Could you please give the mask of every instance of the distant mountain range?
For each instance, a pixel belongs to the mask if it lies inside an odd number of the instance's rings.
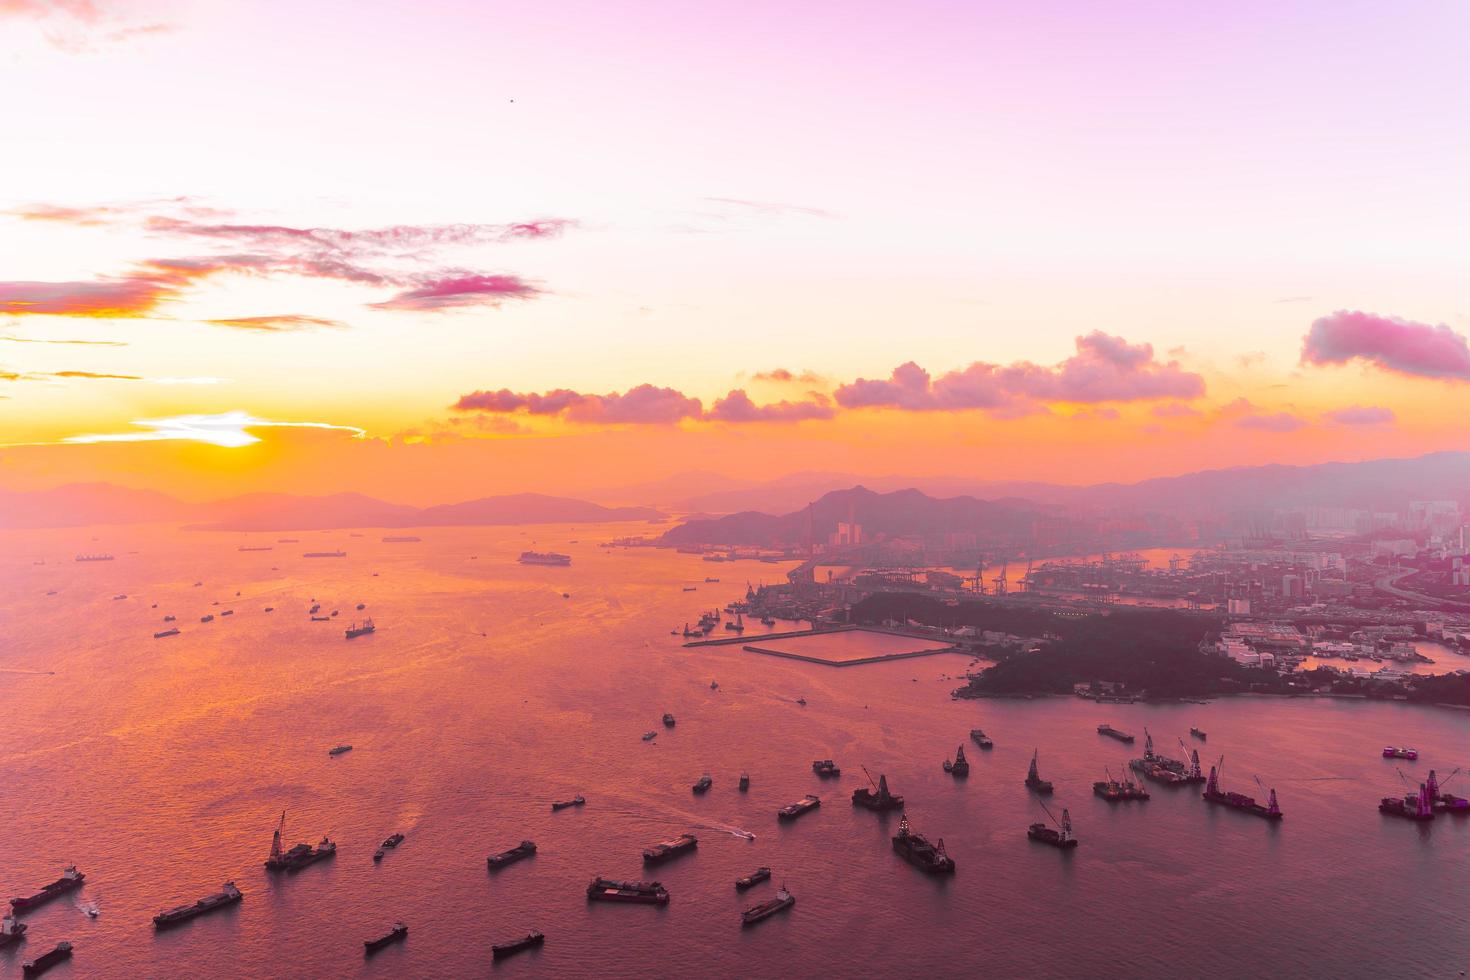
[[[715,543],[754,546],[801,543],[809,538],[822,542],[836,529],[838,522],[851,520],[861,525],[865,534],[905,535],[972,531],[988,540],[1007,538],[1031,516],[1028,505],[986,501],[967,496],[938,499],[911,488],[883,494],[861,487],[827,493],[807,507],[779,516],[750,511],[709,519],[691,520],[663,534],[662,541],[674,545]]]
[[[40,528],[100,524],[177,523],[196,530],[247,531],[315,530],[336,528],[501,525],[552,523],[596,523],[661,519],[664,514],[647,507],[607,507],[587,501],[536,494],[499,496],[424,508],[393,504],[355,493],[315,496],[263,493],[244,495],[206,503],[183,502],[162,493],[101,484],[74,484],[43,491],[23,492],[0,490],[0,528]]]

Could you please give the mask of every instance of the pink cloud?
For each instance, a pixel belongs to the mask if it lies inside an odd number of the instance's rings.
[[[1391,409],[1375,406],[1351,406],[1325,413],[1324,418],[1339,425],[1360,426],[1387,425],[1395,421],[1396,415]]]
[[[242,330],[268,332],[296,332],[320,328],[343,328],[347,325],[339,321],[304,315],[266,315],[260,316],[213,319],[204,321],[213,325]]]
[[[878,406],[920,411],[983,409],[998,415],[1025,414],[1038,408],[1038,402],[1049,401],[1087,404],[1171,398],[1195,399],[1205,393],[1203,377],[1182,369],[1176,361],[1159,362],[1149,344],[1128,344],[1124,339],[1097,331],[1075,339],[1077,354],[1050,368],[1022,361],[1007,366],[978,362],[934,378],[912,361],[899,366],[886,380],[861,379],[837,388],[836,401],[846,408]]]
[[[1173,402],[1158,405],[1151,409],[1151,414],[1159,418],[1171,418],[1194,417],[1201,415],[1200,411],[1184,403]]]
[[[810,385],[819,385],[825,383],[826,379],[815,372],[807,370],[797,373],[781,367],[773,370],[756,372],[750,377],[755,381],[775,383],[788,383]]]
[[[0,312],[15,315],[47,315],[97,317],[137,317],[151,313],[160,303],[174,295],[178,289],[167,283],[143,275],[93,281],[49,282],[22,281],[0,282]]]
[[[386,301],[371,304],[375,309],[390,310],[437,311],[475,305],[497,306],[507,300],[532,298],[540,294],[540,290],[516,276],[502,275],[461,274],[447,278],[423,280],[416,288],[407,290]]]
[[[1235,419],[1234,423],[1237,427],[1249,430],[1278,433],[1292,432],[1307,426],[1307,421],[1285,412],[1268,414],[1253,414],[1243,415]]]
[[[765,405],[757,406],[743,389],[735,389],[714,403],[705,417],[710,420],[735,423],[778,421],[797,421],[832,418],[835,411],[825,397],[816,394],[812,400],[794,402],[785,400]]]
[[[1465,337],[1443,324],[1437,326],[1357,311],[1342,310],[1315,320],[1304,339],[1301,360],[1303,364],[1328,365],[1360,360],[1400,374],[1433,378],[1470,380],[1470,348]]]

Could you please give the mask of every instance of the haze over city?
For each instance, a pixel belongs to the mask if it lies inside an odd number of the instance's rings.
[[[1231,976],[1463,975],[1470,676],[1470,269],[1465,4],[1245,3],[669,3],[662,0],[211,4],[188,0],[0,0],[6,150],[0,160],[0,577],[0,818],[10,834],[0,976],[470,976],[497,967],[562,976],[1196,977],[1220,972],[1213,932],[1232,936]]]

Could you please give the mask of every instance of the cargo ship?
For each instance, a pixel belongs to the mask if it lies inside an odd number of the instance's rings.
[[[963,744],[957,747],[956,758],[952,761],[947,759],[943,764],[944,771],[956,777],[964,777],[968,776],[970,769],[968,762],[964,755]]]
[[[886,775],[880,774],[879,780],[874,784],[870,773],[863,767],[864,772],[873,788],[861,787],[855,790],[852,795],[852,803],[877,812],[904,809],[904,797],[890,793],[886,780]]]
[[[1034,750],[1033,755],[1024,784],[1032,790],[1040,794],[1051,794],[1054,790],[1053,784],[1049,781],[1044,780],[1039,777],[1038,760],[1039,750]]]
[[[374,622],[371,618],[367,618],[360,625],[355,622],[345,630],[345,637],[349,640],[358,637],[374,633],[376,628]]]
[[[406,937],[408,930],[407,924],[400,920],[393,927],[390,931],[382,936],[364,941],[365,953],[372,953],[390,944],[401,940]]]
[[[816,795],[808,794],[803,799],[778,809],[778,819],[787,820],[793,820],[810,811],[820,806],[820,799]]]
[[[207,623],[212,622],[215,618],[213,614],[207,614],[200,617],[200,623]]]
[[[741,913],[742,926],[751,926],[795,905],[795,898],[786,889],[784,885],[777,893],[776,897],[746,910]]]
[[[1063,809],[1061,822],[1057,821],[1043,805],[1048,817],[1056,824],[1056,830],[1042,822],[1033,823],[1028,828],[1027,835],[1029,839],[1063,849],[1070,849],[1078,846],[1078,841],[1073,834],[1068,809]]]
[[[175,627],[153,633],[155,639],[179,635],[181,631]]]
[[[39,956],[35,959],[24,963],[22,969],[24,976],[36,976],[42,974],[51,967],[71,957],[73,952],[73,947],[70,942],[62,941],[53,949]]]
[[[264,546],[241,546],[237,548],[237,551],[242,552],[261,552],[273,550],[273,546],[268,545]]]
[[[994,745],[993,741],[982,729],[974,729],[970,731],[970,736],[977,746],[983,749],[992,749]]]
[[[530,551],[519,554],[518,563],[532,565],[559,566],[569,566],[572,562],[571,557],[565,554],[553,553],[543,553]]]
[[[26,924],[18,921],[13,914],[7,914],[0,922],[0,950],[21,940],[28,928]]]
[[[115,560],[113,555],[102,553],[97,554],[79,554],[75,556],[75,562],[92,562],[111,561]]]
[[[1191,727],[1189,730],[1189,734],[1193,737],[1203,741],[1207,740],[1207,733],[1197,727]]]
[[[1269,790],[1268,805],[1262,805],[1253,798],[1238,793],[1222,791],[1219,786],[1219,772],[1223,767],[1223,756],[1218,766],[1211,767],[1203,797],[1206,801],[1250,813],[1271,821],[1282,820],[1283,814],[1279,807],[1275,790]]]
[[[693,794],[704,794],[712,787],[712,778],[709,772],[705,772],[701,777],[692,787]]]
[[[669,893],[660,882],[620,881],[599,877],[592,879],[587,888],[587,896],[589,900],[663,905],[669,902]]]
[[[198,900],[193,903],[162,912],[152,917],[155,927],[161,929],[176,925],[215,910],[241,901],[243,894],[232,881],[224,884],[221,891]]]
[[[1114,728],[1108,724],[1102,724],[1097,727],[1097,733],[1110,737],[1126,743],[1131,743],[1135,741],[1135,737],[1132,734],[1126,733]]]
[[[545,938],[543,933],[537,930],[533,930],[525,936],[514,940],[500,943],[492,944],[492,958],[497,959],[506,957],[523,950],[543,945]]]
[[[956,863],[946,853],[942,838],[932,844],[922,835],[912,831],[905,815],[900,822],[897,835],[891,838],[893,849],[910,863],[930,874],[954,873]]]
[[[840,770],[831,759],[813,761],[812,766],[813,772],[822,778],[834,778],[840,776]]]
[[[1418,751],[1412,748],[1388,746],[1384,748],[1382,754],[1384,758],[1395,758],[1413,761],[1418,759]]]
[[[568,808],[584,805],[586,801],[582,795],[579,794],[568,800],[558,801],[552,802],[551,807],[552,811],[557,811]]]
[[[672,839],[658,843],[643,850],[643,859],[645,864],[655,864],[662,863],[680,855],[695,850],[698,844],[697,838],[693,835],[687,833]]]
[[[329,756],[336,756],[344,754],[347,752],[352,751],[353,746],[349,744],[341,744],[329,750]]]
[[[380,540],[384,543],[419,543],[422,539],[417,536],[385,536]]]
[[[1094,794],[1111,803],[1136,800],[1143,801],[1150,799],[1151,794],[1139,784],[1132,781],[1124,769],[1123,780],[1113,779],[1109,770],[1104,769],[1108,778],[1104,781],[1093,782]]]
[[[81,888],[85,882],[86,874],[79,872],[73,864],[65,868],[62,877],[42,887],[40,891],[30,896],[11,898],[10,903],[13,912],[23,912],[40,906],[63,895]]]
[[[535,843],[529,840],[523,840],[520,844],[497,854],[492,855],[487,858],[487,867],[492,870],[498,869],[533,855],[538,851]]]
[[[304,553],[303,557],[308,558],[342,558],[346,557],[346,552],[339,550],[328,552],[312,552]]]
[[[743,891],[763,881],[770,879],[771,875],[771,868],[763,866],[751,873],[736,879],[735,884],[736,889]]]
[[[281,848],[281,841],[284,828],[285,811],[273,836],[273,840],[270,855],[263,865],[269,870],[295,872],[314,863],[336,856],[336,844],[325,835],[316,847],[305,843],[299,843],[283,852]]]

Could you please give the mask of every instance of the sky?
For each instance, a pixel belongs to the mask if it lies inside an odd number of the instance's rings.
[[[525,490],[579,492],[694,470],[769,476],[808,470],[1092,483],[1242,465],[1371,458],[1466,448],[1470,263],[1465,3],[683,3],[637,2],[198,3],[187,0],[0,0],[0,475],[0,488],[101,480],[199,499],[252,489],[318,494],[352,489],[414,504]]]

